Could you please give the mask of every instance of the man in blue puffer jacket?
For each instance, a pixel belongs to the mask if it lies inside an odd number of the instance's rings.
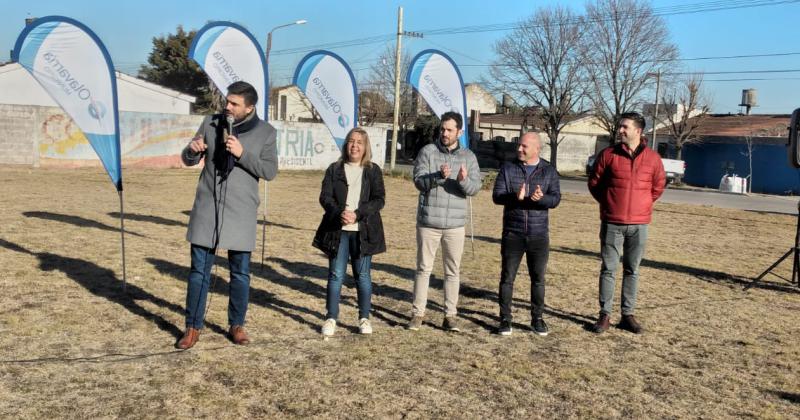
[[[531,325],[534,332],[545,337],[549,332],[543,317],[545,290],[545,274],[549,253],[549,226],[548,211],[558,205],[561,198],[558,174],[553,166],[539,157],[541,142],[538,134],[529,131],[520,138],[517,152],[518,160],[514,162],[506,162],[501,166],[493,190],[493,202],[504,206],[501,248],[502,264],[499,288],[500,323],[498,333],[502,335],[510,335],[512,331],[511,324],[512,319],[511,308],[514,282],[523,254],[527,255],[527,263],[531,281]]]

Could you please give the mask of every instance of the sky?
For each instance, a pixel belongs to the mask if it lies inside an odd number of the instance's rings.
[[[90,0],[0,0],[3,12],[0,18],[0,52],[0,62],[8,61],[16,40],[23,28],[25,18],[61,15],[78,20],[93,30],[107,47],[117,70],[135,75],[152,49],[152,38],[174,33],[179,24],[187,30],[198,29],[210,21],[231,21],[246,27],[265,48],[267,33],[274,27],[304,19],[308,23],[278,29],[274,32],[269,68],[272,85],[290,84],[295,67],[308,52],[321,48],[335,52],[348,62],[358,80],[366,78],[370,66],[388,49],[394,50],[398,8],[403,7],[404,30],[422,32],[423,38],[403,37],[403,49],[411,54],[430,48],[439,49],[451,56],[459,67],[467,84],[488,76],[488,64],[494,60],[493,44],[511,33],[510,27],[533,14],[538,7],[559,4],[582,14],[586,2],[562,0],[463,0],[459,1],[409,0],[294,0],[290,1],[252,0],[225,1],[143,0],[94,1]],[[758,105],[752,112],[762,114],[788,114],[800,106],[800,48],[795,41],[800,0],[652,0],[651,5],[662,16],[683,60],[675,63],[674,72],[705,72],[705,90],[714,113],[738,113],[743,89],[756,88]],[[432,31],[448,28],[484,27],[494,25],[493,29],[455,34],[438,34]],[[356,40],[348,46],[328,44]],[[760,57],[721,58],[756,55]]]

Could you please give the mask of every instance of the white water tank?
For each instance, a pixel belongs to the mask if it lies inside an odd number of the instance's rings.
[[[747,179],[740,177],[735,174],[731,175],[726,175],[722,177],[719,188],[719,191],[724,192],[743,194],[747,192]]]

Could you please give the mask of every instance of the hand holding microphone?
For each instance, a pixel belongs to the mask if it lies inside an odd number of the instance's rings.
[[[227,127],[224,131],[225,145],[227,151],[236,158],[240,158],[243,152],[243,148],[237,137],[232,134],[232,128],[235,121],[233,115],[227,115],[226,118],[227,123]]]

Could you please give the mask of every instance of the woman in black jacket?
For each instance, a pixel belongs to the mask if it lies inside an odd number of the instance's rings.
[[[368,135],[362,128],[354,128],[347,134],[345,143],[342,148],[342,157],[328,167],[322,182],[320,201],[325,213],[314,237],[313,246],[323,251],[329,257],[329,271],[326,304],[327,314],[322,329],[322,335],[330,336],[334,334],[339,311],[340,294],[348,260],[350,260],[356,285],[359,311],[359,333],[370,334],[372,329],[369,319],[372,290],[370,270],[372,255],[386,251],[382,220],[380,214],[385,202],[385,192],[381,168],[371,162],[371,151]]]

